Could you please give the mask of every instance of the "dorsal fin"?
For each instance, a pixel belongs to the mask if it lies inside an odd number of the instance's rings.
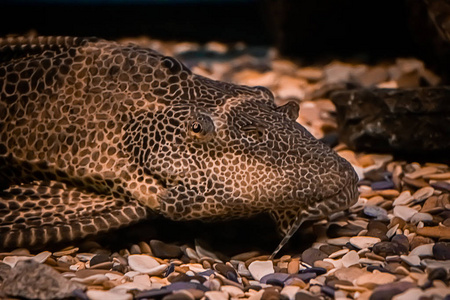
[[[57,53],[64,51],[72,47],[78,47],[90,42],[95,42],[99,40],[96,38],[86,38],[63,36],[19,36],[17,37],[12,37],[0,38],[0,64],[40,54],[46,51],[53,51]]]

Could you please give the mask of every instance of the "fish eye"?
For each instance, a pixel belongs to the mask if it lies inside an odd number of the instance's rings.
[[[192,131],[195,133],[200,133],[202,130],[202,125],[198,122],[193,122],[191,126]]]

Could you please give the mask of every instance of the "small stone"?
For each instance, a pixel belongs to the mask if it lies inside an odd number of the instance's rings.
[[[101,254],[96,254],[90,261],[90,265],[91,267],[98,264],[111,261],[109,255]]]
[[[117,300],[129,300],[134,299],[132,295],[125,292],[104,291],[100,290],[89,290],[85,293],[89,299],[96,300],[112,299]]]
[[[314,295],[309,292],[304,290],[300,290],[295,296],[295,300],[319,300],[323,298]]]
[[[216,260],[220,261],[216,255],[216,254],[209,250],[208,251],[209,247],[203,241],[196,239],[195,242],[195,251],[196,251],[200,258],[205,257],[209,257],[215,260]]]
[[[373,246],[372,251],[376,254],[385,257],[385,256],[396,255],[405,254],[409,251],[404,246],[397,243],[387,242],[380,242],[378,243],[377,243]]]
[[[392,297],[401,293],[402,293],[407,290],[415,287],[415,284],[411,282],[405,282],[395,282],[387,284],[380,285],[375,288],[372,294],[370,299],[392,299]]]
[[[156,257],[167,258],[177,258],[181,257],[182,253],[181,249],[179,246],[167,244],[161,241],[157,240],[151,240],[149,244],[150,247],[152,252]]]
[[[285,273],[272,273],[264,276],[259,280],[261,283],[268,284],[283,286],[285,281],[292,275]]]
[[[334,265],[331,263],[320,260],[318,260],[314,262],[314,267],[317,267],[322,268],[328,271],[334,268]]]
[[[321,245],[318,249],[328,255],[330,255],[335,252],[341,250],[342,248],[337,246],[325,244],[326,245]]]
[[[415,192],[412,196],[413,196],[416,202],[420,202],[427,199],[431,196],[432,196],[434,192],[434,188],[432,187],[423,187]]]
[[[413,201],[414,199],[414,198],[409,190],[405,190],[407,191],[403,191],[394,201],[392,205],[394,206],[401,205],[407,205]]]
[[[262,254],[258,251],[248,251],[250,252],[241,253],[232,257],[231,256],[231,260],[243,261],[247,261],[247,260],[258,256]]]
[[[354,265],[359,264],[359,256],[357,252],[353,250],[349,252],[342,257],[342,262],[343,266],[348,268],[349,267]]]
[[[291,274],[297,274],[299,272],[299,268],[300,264],[299,259],[294,258],[294,259],[291,260],[288,265],[288,273]]]
[[[268,274],[274,273],[275,271],[274,270],[272,261],[254,261],[249,265],[248,269],[254,279],[259,281],[262,277]]]
[[[331,245],[340,246],[344,246],[349,242],[350,238],[351,237],[338,237],[340,238],[327,239],[327,243]]]
[[[307,248],[302,254],[302,261],[308,264],[308,265],[313,266],[314,262],[318,260],[323,260],[323,259],[328,257],[329,256],[319,250],[314,248]]]
[[[419,266],[421,261],[420,257],[416,255],[411,255],[411,254],[407,256],[406,255],[402,255],[400,256],[403,262],[404,262],[411,266]]]
[[[433,221],[433,217],[431,214],[427,213],[419,213],[421,212],[414,214],[410,221],[411,223],[416,224],[420,222],[428,222]]]
[[[300,289],[300,287],[296,286],[285,286],[280,293],[281,295],[285,296],[290,300],[294,300],[297,293]]]
[[[141,250],[139,246],[137,244],[133,244],[130,248],[130,254],[141,254]]]
[[[363,212],[364,210],[364,214],[371,217],[375,217],[378,219],[383,219],[387,218],[387,212],[384,208],[377,206],[365,206]]]
[[[447,271],[443,268],[438,268],[431,270],[428,275],[428,280],[432,281],[435,280],[446,280],[447,278]]]
[[[264,288],[264,292],[261,297],[261,300],[278,300],[280,299],[280,295],[278,291],[278,290],[266,288],[265,290]]]
[[[440,260],[450,260],[450,243],[446,242],[438,242],[433,246],[432,251],[435,258],[435,259]]]
[[[375,244],[381,241],[379,238],[372,237],[366,236],[358,236],[350,238],[350,244],[354,246],[359,249],[363,249],[371,247]]]
[[[346,254],[350,251],[348,248],[344,248],[330,254],[329,257],[330,258],[334,259],[342,256]]]
[[[410,243],[410,249],[413,249],[421,245],[428,244],[434,244],[434,243],[433,239],[427,237],[419,236],[421,235],[417,235],[415,236],[414,236]]]
[[[44,251],[40,253],[33,257],[32,259],[39,263],[43,263],[51,256],[51,252],[47,251]]]
[[[417,212],[418,211],[414,209],[406,206],[395,206],[393,210],[394,215],[397,217],[401,218],[406,221],[408,222]]]
[[[439,226],[435,226],[433,227],[428,227],[418,228],[417,230],[417,234],[424,236],[433,237],[437,238],[450,239],[450,227]]]
[[[172,290],[164,289],[153,289],[145,291],[144,291],[137,294],[136,297],[138,299],[158,299],[163,297],[163,296],[171,294],[173,292]]]
[[[338,279],[342,281],[345,281],[352,282],[361,276],[370,272],[368,272],[360,268],[356,267],[350,267],[348,268],[344,267],[335,271],[334,276]]]
[[[1,292],[10,296],[34,299],[50,299],[69,298],[72,296],[72,292],[81,287],[73,282],[72,282],[65,278],[58,272],[48,265],[42,264],[30,259],[29,260],[17,262],[16,266],[12,269],[4,280],[1,287]]]
[[[143,254],[137,254],[135,255],[130,255],[128,258],[128,263],[132,270],[137,271],[142,273],[146,273],[153,269],[154,268],[160,266],[159,262],[153,258],[147,255]]]
[[[363,286],[372,289],[379,285],[381,285],[391,283],[395,281],[397,277],[393,275],[388,273],[383,273],[376,270],[372,273],[370,273],[364,274],[357,278],[355,284],[359,286]]]
[[[374,190],[382,190],[393,189],[395,187],[393,182],[391,181],[377,181],[379,182],[374,182],[371,184],[371,188]]]
[[[420,245],[414,248],[410,253],[410,255],[414,255],[418,256],[422,258],[423,257],[433,256],[433,249],[434,243],[430,243],[432,244],[428,244]]]
[[[222,292],[226,292],[230,297],[242,297],[244,296],[244,292],[239,288],[235,286],[229,285],[223,285],[225,286],[221,286],[220,289]]]

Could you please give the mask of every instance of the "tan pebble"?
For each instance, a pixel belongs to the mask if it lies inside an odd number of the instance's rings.
[[[292,286],[292,285],[290,286],[286,286],[281,290],[280,294],[285,296],[290,300],[294,300],[296,293],[301,289],[297,286]]]
[[[418,188],[428,187],[429,185],[425,180],[421,179],[413,179],[406,177],[402,178],[403,182],[411,186]]]
[[[329,263],[333,264],[334,268],[341,268],[343,266],[342,259],[336,259],[336,260],[328,258],[324,258],[326,259],[323,259],[323,261]]]
[[[394,206],[401,205],[406,205],[413,201],[414,199],[414,198],[409,190],[405,190],[407,191],[403,191],[394,201],[392,205]]]
[[[346,254],[350,251],[348,248],[344,248],[344,249],[339,250],[330,254],[329,257],[329,258],[333,258],[332,259],[340,257]]]
[[[355,251],[353,250],[349,252],[342,257],[342,264],[343,266],[348,268],[348,267],[359,264],[359,258],[360,260],[358,253]]]
[[[187,247],[185,250],[186,255],[191,259],[197,261],[200,259],[199,255],[197,253],[194,249]]]
[[[288,267],[288,273],[291,274],[296,274],[300,271],[299,270],[300,263],[298,258],[294,258],[289,262]]]
[[[75,277],[70,279],[73,281],[85,284],[92,285],[100,285],[104,282],[109,280],[109,278],[103,274],[96,274],[83,278]]]
[[[403,170],[401,166],[399,165],[397,165],[394,169],[392,173],[392,180],[396,189],[399,190],[400,190],[402,185],[402,181],[401,181],[400,177],[403,173]]]
[[[192,263],[187,265],[191,271],[196,272],[194,273],[198,273],[206,271],[201,264],[193,263],[192,265]]]
[[[211,267],[211,263],[207,260],[203,260],[202,264],[203,268],[208,269],[212,268]]]
[[[343,246],[347,244],[350,240],[350,237],[339,237],[337,238],[327,239],[327,243],[331,245],[339,246]]]
[[[141,241],[140,243],[139,241],[139,245],[138,243],[141,253],[142,253],[146,254],[154,256],[153,255],[152,251],[151,249],[148,243],[147,243],[143,241]]]
[[[229,285],[224,285],[220,287],[220,291],[225,292],[231,297],[243,297],[244,295],[244,291],[239,288],[235,286]]]
[[[71,248],[67,248],[57,252],[55,252],[54,251],[53,256],[59,257],[57,256],[62,256],[74,254],[74,253],[78,252],[79,248],[75,248],[69,247]]]
[[[413,195],[414,199],[418,202],[425,200],[431,196],[432,196],[434,192],[434,188],[432,187],[425,187],[416,191]]]
[[[275,271],[274,270],[272,261],[254,261],[249,265],[248,269],[254,279],[259,281],[262,277],[268,274],[274,273]]]
[[[363,287],[354,286],[350,286],[346,285],[337,284],[334,286],[338,289],[344,290],[350,292],[363,292],[367,291],[367,288]]]
[[[232,257],[231,256],[231,260],[234,260],[245,261],[258,256],[261,254],[259,251],[251,251],[249,252],[241,253]]]
[[[450,178],[450,172],[445,172],[447,173],[438,173],[424,176],[423,178],[431,180],[449,180]]]
[[[410,272],[404,267],[403,266],[399,266],[395,268],[394,271],[395,274],[404,275],[409,275]]]
[[[430,237],[446,239],[450,239],[450,227],[439,226],[436,226],[432,227],[428,227],[418,228],[416,232],[419,235]]]
[[[444,210],[444,204],[442,200],[443,199],[442,196],[436,197],[438,196],[430,196],[425,202],[420,212],[427,213],[435,214],[440,212]]]
[[[375,162],[370,155],[364,155],[359,157],[358,156],[357,160],[359,164],[360,165],[365,168],[366,167],[370,166],[375,164]]]
[[[377,255],[371,252],[367,252],[369,253],[365,253],[365,256],[370,259],[375,260],[383,261],[386,259],[383,256]]]
[[[405,176],[412,179],[417,179],[424,176],[425,175],[433,174],[437,172],[438,170],[438,168],[434,167],[424,167],[410,173],[406,173]]]
[[[337,152],[339,156],[340,156],[344,158],[353,165],[360,166],[361,166],[356,157],[355,152],[354,152],[350,150],[344,150]]]
[[[313,294],[317,295],[321,294],[321,287],[316,285],[314,285],[310,287],[309,291]]]
[[[261,256],[254,257],[249,259],[245,261],[246,266],[248,267],[252,262],[257,261],[264,261],[269,259],[270,255],[259,255]]]
[[[280,260],[278,261],[283,262],[288,261],[292,258],[291,257],[290,255],[284,255],[278,259]]]
[[[76,271],[81,270],[86,268],[85,265],[85,263],[81,262],[77,262],[79,263],[76,263],[70,266],[69,269],[72,271]]]
[[[359,249],[362,249],[371,247],[375,244],[381,241],[379,238],[367,236],[355,236],[357,237],[352,237],[348,240],[351,244]]]
[[[289,285],[293,286],[297,286],[301,288],[299,289],[304,289],[309,285],[302,280],[298,278],[293,278],[289,280]]]
[[[393,237],[396,233],[398,229],[400,224],[397,223],[397,224],[389,229],[386,233],[386,235],[389,239]]]
[[[249,296],[248,300],[259,300],[261,299],[263,294],[264,294],[264,290],[262,289],[258,291],[255,291],[255,293],[253,293]]]
[[[334,265],[331,263],[319,260],[318,260],[314,262],[314,267],[317,267],[324,268],[328,271],[334,268]]]
[[[357,278],[355,282],[356,285],[366,287],[372,289],[379,285],[391,283],[395,281],[397,277],[393,275],[388,273],[380,272],[376,270],[372,273],[364,274]]]
[[[384,262],[377,260],[365,258],[360,258],[359,263],[363,265],[383,265],[384,263]]]
[[[175,266],[174,270],[177,272],[185,274],[188,270],[189,272],[189,267],[187,266]]]
[[[287,270],[288,266],[289,263],[287,262],[279,262],[278,261],[277,266],[279,269],[283,269]]]
[[[370,198],[369,198],[367,202],[366,201],[366,205],[371,206],[378,206],[384,203],[385,201],[385,199],[381,196],[378,195]]]
[[[389,189],[387,190],[382,190],[378,191],[378,194],[383,197],[386,198],[391,199],[399,196],[400,192],[397,190],[393,189]]]
[[[20,261],[22,261],[31,259],[31,257],[25,256],[8,256],[3,259],[3,263],[8,265],[12,268],[14,268],[16,264]]]
[[[89,299],[94,300],[114,299],[115,300],[129,300],[134,299],[132,295],[127,293],[110,291],[92,290],[88,290],[86,293]]]
[[[218,291],[208,291],[204,294],[207,300],[228,300],[228,294],[224,292]]]
[[[151,285],[151,283],[149,275],[145,274],[141,274],[143,275],[138,275],[134,276],[133,281],[134,282],[139,283],[137,284],[145,285],[150,287]]]

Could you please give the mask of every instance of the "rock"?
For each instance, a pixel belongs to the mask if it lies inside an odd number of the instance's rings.
[[[441,238],[446,239],[450,239],[450,227],[439,226],[435,226],[433,227],[428,227],[418,228],[417,230],[417,234],[429,237]]]
[[[379,219],[383,220],[387,218],[387,212],[384,208],[377,206],[365,206],[363,212],[364,210],[364,214],[371,217],[375,217],[378,219]]]
[[[158,299],[163,297],[166,295],[172,294],[173,291],[172,290],[162,289],[153,289],[145,291],[139,293],[136,295],[136,299]]]
[[[392,243],[396,243],[403,246],[404,249],[409,250],[409,241],[407,237],[405,235],[401,234],[396,234],[391,240]]]
[[[447,271],[443,268],[437,268],[432,270],[431,270],[428,275],[428,280],[432,281],[435,280],[443,280],[443,281],[447,279]]]
[[[261,278],[268,274],[274,273],[275,271],[274,270],[272,261],[254,261],[249,265],[248,269],[254,279],[259,281]]]
[[[410,220],[411,223],[416,224],[420,222],[428,222],[433,221],[433,217],[431,214],[427,213],[417,213],[413,215],[413,216]]]
[[[321,297],[315,296],[309,292],[304,290],[300,290],[295,296],[295,300],[317,300],[321,299]]]
[[[149,244],[153,254],[157,257],[164,258],[177,258],[181,257],[182,253],[181,248],[175,245],[170,245],[158,240],[151,240]]]
[[[419,256],[409,254],[411,255],[401,255],[401,257],[402,261],[406,263],[411,266],[420,266],[420,264],[421,260]]]
[[[300,289],[300,287],[296,286],[285,286],[280,293],[281,295],[285,296],[290,300],[294,300],[297,293]]]
[[[158,275],[162,273],[166,268],[167,270],[168,265],[160,265],[158,261],[157,261],[153,258],[147,255],[143,254],[137,254],[135,255],[130,255],[128,258],[128,263],[132,270],[151,275]]]
[[[205,295],[206,299],[211,300],[228,300],[229,298],[227,293],[226,292],[216,291],[208,291],[204,293],[206,294]]]
[[[381,241],[379,238],[372,237],[366,236],[357,236],[350,238],[350,243],[354,246],[359,249],[363,249],[372,247],[375,244]]]
[[[408,222],[417,212],[415,209],[405,206],[395,206],[393,210],[394,215],[397,217],[401,218],[406,221]]]
[[[292,275],[285,273],[270,273],[272,274],[268,274],[262,277],[260,280],[261,283],[276,285],[280,286],[284,286],[284,282]]]
[[[411,250],[421,245],[428,244],[434,244],[434,243],[433,239],[430,238],[417,235],[417,236],[414,237],[410,243],[410,248]]]
[[[347,268],[354,265],[359,264],[359,256],[357,252],[353,250],[349,252],[342,257],[342,262],[343,266]]]
[[[420,245],[414,248],[410,253],[410,255],[414,255],[418,256],[422,258],[423,257],[433,256],[433,249],[434,243],[430,243],[432,244],[428,244]]]
[[[374,182],[371,184],[371,188],[374,190],[385,190],[394,188],[394,183],[391,181],[377,181],[379,182]]]
[[[129,300],[134,299],[132,295],[122,291],[120,292],[111,290],[107,291],[97,290],[87,290],[86,295],[92,300],[102,300],[106,299],[123,300]]]
[[[392,297],[401,293],[402,293],[407,290],[415,287],[415,284],[411,282],[392,282],[394,283],[385,284],[377,286],[374,290],[370,298],[372,300],[388,300],[392,299]]]
[[[321,251],[328,255],[330,255],[335,252],[341,250],[342,248],[337,246],[325,244],[325,245],[320,246],[319,249]]]
[[[428,155],[436,160],[439,156],[445,158],[445,153],[450,153],[450,140],[445,138],[450,136],[450,121],[447,117],[450,110],[447,101],[450,96],[450,87],[432,87],[430,88],[400,89],[362,89],[336,92],[332,94],[331,98],[337,109],[337,117],[340,139],[353,150],[389,153],[398,152],[402,153]]]
[[[80,288],[80,286],[68,280],[50,266],[42,264],[30,259],[31,260],[22,261],[18,262],[14,268],[12,268],[8,275],[2,283],[1,291],[5,294],[10,296],[34,299],[51,299],[70,298],[75,290]]]
[[[393,255],[407,254],[408,250],[407,248],[406,248],[402,245],[397,243],[387,242],[380,242],[378,243],[377,243],[373,246],[372,251],[376,254],[384,257],[388,256]]]
[[[244,296],[244,292],[239,288],[235,286],[229,285],[223,285],[225,286],[221,286],[220,289],[222,292],[226,292],[230,297],[240,297]]]
[[[328,255],[317,249],[313,248],[307,248],[302,254],[302,261],[306,263],[311,266],[313,266],[315,261],[319,260],[323,260],[323,259],[328,257]]]
[[[382,273],[376,270],[372,273],[368,273],[364,274],[357,278],[355,283],[356,285],[365,287],[371,289],[375,288],[376,286],[391,283],[395,281],[397,277],[393,275],[388,273]]]
[[[393,206],[402,205],[407,205],[414,200],[414,198],[409,190],[405,190],[407,191],[403,191],[395,200],[394,199]]]
[[[344,281],[352,282],[361,276],[365,274],[366,274],[370,273],[358,267],[350,267],[348,268],[344,267],[337,270],[336,270],[334,274],[337,279]]]
[[[413,195],[415,202],[420,202],[425,200],[432,196],[434,192],[434,188],[432,187],[423,187],[415,192]]]
[[[327,239],[327,243],[331,245],[338,246],[344,246],[349,242],[350,238],[351,237],[338,237],[340,238]]]
[[[96,254],[90,261],[90,265],[91,267],[101,263],[108,262],[110,261],[110,259],[109,255],[101,254]]]
[[[435,259],[440,260],[450,260],[450,243],[446,242],[439,242],[435,244],[432,249],[432,253],[434,254]]]
[[[297,274],[299,271],[300,264],[299,259],[293,259],[289,262],[288,267],[288,274]]]

